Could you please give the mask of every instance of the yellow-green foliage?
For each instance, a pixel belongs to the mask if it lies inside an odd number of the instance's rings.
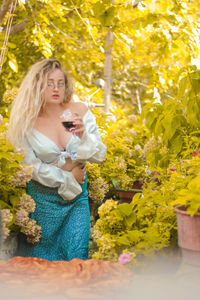
[[[37,225],[35,221],[29,218],[29,213],[34,211],[35,207],[35,202],[30,196],[26,195],[26,183],[31,179],[32,175],[32,167],[21,165],[24,155],[23,150],[14,148],[11,144],[7,142],[5,137],[6,133],[6,126],[4,123],[0,125],[0,208],[2,212],[3,222],[3,238],[5,239],[9,236],[10,232],[16,232],[16,233],[20,231],[25,233],[29,242],[32,243],[38,242],[41,236],[41,227]],[[6,119],[4,119],[6,125]]]
[[[181,170],[182,166],[179,165],[180,170],[168,172],[168,174],[160,175],[159,182],[157,177],[143,189],[143,195],[137,194],[134,196],[131,203],[118,204],[111,199],[107,201],[99,207],[99,218],[94,227],[94,239],[97,244],[98,250],[94,253],[93,258],[100,259],[104,259],[117,261],[120,254],[124,252],[125,248],[128,251],[135,252],[137,256],[142,255],[147,255],[168,246],[176,244],[177,229],[176,216],[174,212],[173,201],[176,199],[179,192],[191,179],[191,177],[183,174]]]
[[[29,242],[34,243],[40,240],[41,227],[37,225],[36,221],[29,219],[29,213],[33,212],[35,208],[35,202],[30,196],[26,195],[26,183],[31,179],[33,168],[30,166],[26,166],[21,163],[25,154],[23,149],[19,148],[14,148],[6,139],[6,132],[8,123],[9,109],[9,105],[13,99],[16,91],[14,90],[5,93],[3,105],[1,106],[0,110],[2,114],[0,114],[0,208],[2,213],[3,233],[3,237],[5,240],[11,231],[16,233],[20,231],[25,233]]]
[[[178,195],[177,199],[174,202],[174,204],[178,204],[183,205],[187,208],[187,212],[192,215],[200,211],[200,176],[197,176],[189,182],[186,188],[182,189]]]
[[[112,197],[116,196],[116,187],[119,188],[128,189],[132,187],[134,181],[139,180],[143,183],[148,176],[146,171],[147,167],[142,156],[144,144],[147,138],[148,133],[141,121],[135,115],[131,115],[120,109],[114,108],[114,114],[106,115],[102,110],[93,110],[96,116],[98,125],[102,139],[107,148],[107,153],[105,161],[100,164],[87,164],[88,184],[88,188],[89,196],[92,201],[91,206],[91,213],[96,220],[97,218],[97,209],[106,197]]]
[[[143,109],[142,117],[146,119],[146,125],[152,133],[153,141],[151,136],[150,142],[151,146],[146,153],[146,161],[149,166],[154,168],[159,165],[162,168],[167,168],[170,163],[174,158],[179,159],[191,158],[192,152],[195,151],[199,152],[200,146],[200,129],[199,131],[200,121],[199,117],[200,111],[200,71],[194,67],[184,67],[177,75],[177,82],[179,85],[176,97],[172,97],[166,100],[162,103],[148,103]]]
[[[148,131],[137,116],[133,115],[130,115],[118,108],[114,110],[114,115],[105,115],[95,112],[97,117],[97,122],[100,128],[104,144],[107,146],[107,155],[105,161],[100,164],[100,172],[101,176],[109,185],[109,187],[113,188],[113,182],[117,183],[117,187],[127,189],[132,187],[134,181],[139,180],[143,181],[147,177],[145,161],[142,156],[142,151],[148,135]]]
[[[4,98],[4,105],[6,104],[8,106],[1,106],[1,116],[3,116],[0,126],[0,208],[9,208],[14,215],[16,211],[16,207],[19,201],[20,196],[25,192],[25,187],[21,188],[16,188],[13,182],[13,178],[17,178],[17,174],[21,169],[20,164],[23,159],[23,153],[21,149],[15,149],[10,143],[6,141],[6,133],[8,121],[7,115],[9,115],[9,109],[8,105],[12,100],[14,94],[10,92],[6,92]],[[14,224],[14,218],[12,222]]]
[[[131,188],[134,181],[139,180],[143,181],[146,177],[145,167],[145,163],[141,156],[141,151],[144,145],[147,133],[143,125],[139,122],[135,116],[132,117],[125,114],[122,114],[116,121],[109,126],[105,140],[108,150],[107,157],[105,161],[102,165],[101,170],[105,177],[108,181],[112,182],[113,180],[118,182],[118,187],[126,189]]]
[[[175,205],[183,205],[187,208],[187,212],[192,215],[193,215],[198,212],[200,212],[200,161],[199,157],[195,157],[191,160],[185,161],[185,163],[187,171],[187,182],[185,182],[185,186],[180,190],[175,200],[172,204]]]
[[[165,170],[158,168],[158,171],[149,183],[144,186],[142,195],[136,194],[130,204],[119,204],[111,199],[107,201],[99,207],[99,218],[94,227],[94,239],[97,244],[98,250],[94,253],[93,258],[100,259],[110,259],[116,261],[121,253],[129,251],[138,255],[143,254],[148,254],[177,243],[177,231],[176,216],[174,210],[174,205],[179,204],[183,204],[188,208],[188,212],[192,214],[200,210],[200,178],[199,174],[200,166],[200,160],[198,155],[188,160],[176,161]]]
[[[17,172],[19,172],[21,168],[20,169],[20,164],[23,158],[23,156],[15,149],[14,149],[12,145],[6,141],[5,137],[6,133],[6,128],[4,124],[1,124],[0,127],[0,205],[1,209],[7,208],[10,209],[14,217],[10,225],[14,224],[16,210],[18,209],[16,207],[19,202],[19,199],[25,191],[25,187],[16,188],[13,182],[13,177],[17,176]],[[15,227],[10,227],[13,229]]]
[[[10,106],[13,100],[16,95],[18,90],[17,88],[12,88],[14,89],[8,90],[6,91],[3,96],[3,101],[1,103],[0,110],[0,114],[5,118],[4,123],[8,121],[10,113]]]

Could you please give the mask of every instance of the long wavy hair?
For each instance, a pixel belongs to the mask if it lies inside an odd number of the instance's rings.
[[[62,67],[61,63],[55,59],[45,59],[39,62],[38,62],[32,66],[24,78],[19,88],[18,93],[12,104],[7,136],[8,140],[15,146],[19,146],[23,140],[25,136],[26,132],[32,129],[37,118],[39,113],[42,109],[45,104],[44,100],[43,93],[47,85],[48,75],[56,69],[59,69],[63,72],[65,80],[65,94],[63,104],[71,101],[72,95],[72,91],[71,82],[66,72]]]

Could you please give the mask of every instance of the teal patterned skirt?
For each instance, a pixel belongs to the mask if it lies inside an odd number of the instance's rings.
[[[87,259],[88,257],[89,236],[90,230],[90,213],[88,200],[87,181],[82,185],[82,193],[74,199],[70,201],[64,201],[60,195],[58,195],[57,188],[50,188],[42,185],[35,181],[31,180],[27,186],[27,193],[36,201],[36,210],[30,215],[32,219],[36,220],[42,229],[42,237],[40,241],[34,245],[27,242],[24,234],[20,233],[18,243],[18,255],[26,257],[36,257],[46,259],[50,261],[65,260],[70,260],[74,258]]]

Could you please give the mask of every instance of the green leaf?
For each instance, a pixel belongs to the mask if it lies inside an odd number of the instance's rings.
[[[112,180],[112,183],[115,188],[117,188],[118,184],[118,181],[114,180]]]
[[[148,127],[148,128],[152,129],[152,126],[153,124],[156,120],[154,112],[149,111],[146,116],[146,124]]]
[[[106,11],[104,15],[105,15],[105,21],[104,25],[107,26],[111,26],[113,22],[113,20],[115,16],[115,7],[113,6],[111,7]]]
[[[187,76],[183,78],[182,78],[179,83],[179,87],[177,96],[178,98],[182,98],[185,94],[185,90],[187,89],[188,82],[188,78]]]
[[[131,205],[127,203],[122,203],[124,204],[119,204],[118,206],[118,210],[122,216],[127,216],[131,215],[132,211],[132,207]]]
[[[192,83],[192,87],[193,87],[195,93],[198,94],[200,91],[200,78],[193,78],[191,79]]]
[[[9,42],[7,44],[8,48],[15,49],[17,47],[16,44]]]
[[[122,235],[124,236],[120,236],[116,238],[116,240],[117,244],[122,245],[129,245],[130,243],[130,242],[126,234]]]
[[[93,11],[96,18],[97,16],[97,18],[105,13],[105,10],[106,8],[103,2],[101,1],[96,2],[93,6]]]
[[[129,231],[127,232],[128,238],[129,238],[131,242],[138,243],[143,237],[144,235],[145,234],[138,230],[131,230],[133,231]]]
[[[170,141],[170,147],[174,153],[175,152],[176,154],[180,153],[181,149],[182,149],[184,140],[183,139],[181,135],[180,134],[176,136]]]
[[[11,206],[7,203],[1,200],[0,201],[0,208],[2,209],[7,208],[11,208]]]
[[[19,197],[11,195],[9,198],[10,202],[13,206],[13,207],[17,207],[16,206],[19,202]]]
[[[136,221],[136,214],[137,213],[133,212],[128,216],[124,218],[126,219],[124,220],[126,225],[130,228]]]

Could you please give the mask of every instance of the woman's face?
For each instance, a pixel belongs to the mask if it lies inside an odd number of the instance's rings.
[[[47,85],[44,91],[44,100],[46,104],[49,103],[57,103],[59,104],[63,102],[65,94],[65,78],[63,73],[60,69],[56,69],[50,73],[47,78]]]

